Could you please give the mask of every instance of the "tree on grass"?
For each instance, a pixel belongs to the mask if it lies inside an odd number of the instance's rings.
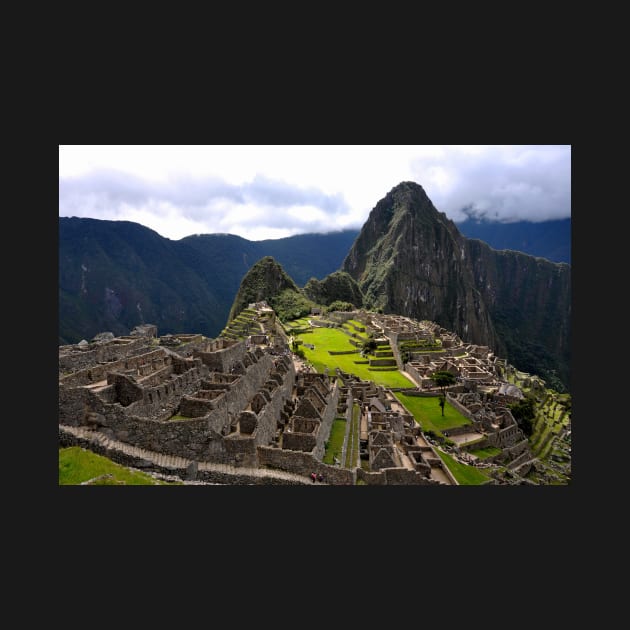
[[[446,398],[446,388],[456,382],[456,378],[451,372],[439,370],[433,373],[430,378],[441,390],[441,394],[439,398],[439,403],[442,412],[442,416],[444,416],[444,409]]]
[[[508,405],[511,412],[518,425],[523,431],[526,436],[531,436],[533,432],[533,420],[535,417],[535,401],[530,397],[526,397],[519,401]]]
[[[365,341],[362,345],[362,349],[365,354],[373,354],[376,350],[378,346],[378,344],[376,340],[372,337]]]
[[[448,386],[452,385],[456,382],[456,378],[451,372],[438,370],[433,373],[430,378],[434,381],[437,386],[441,388],[443,395],[445,395],[445,391]]]

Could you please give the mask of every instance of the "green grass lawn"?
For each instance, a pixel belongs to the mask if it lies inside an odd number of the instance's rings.
[[[479,485],[491,478],[478,469],[459,462],[454,459],[449,455],[436,448],[435,450],[444,463],[451,472],[460,485]]]
[[[59,448],[59,485],[76,485],[102,475],[109,474],[114,476],[110,479],[106,479],[95,482],[94,485],[183,485],[181,484],[172,484],[155,479],[149,475],[140,472],[136,472],[115,463],[107,458],[78,447]]]
[[[474,455],[480,459],[485,459],[491,457],[500,453],[501,449],[494,447],[488,447],[474,450],[469,450],[470,453]]]
[[[414,417],[421,426],[422,430],[432,430],[440,435],[443,430],[471,424],[471,422],[456,409],[450,405],[447,400],[444,409],[444,416],[441,415],[441,409],[438,402],[438,397],[422,397],[410,396],[398,391],[395,395]]]
[[[387,387],[415,387],[412,383],[398,371],[370,371],[367,364],[355,364],[354,361],[362,361],[360,353],[344,355],[329,355],[328,350],[339,351],[357,350],[350,344],[348,336],[340,330],[332,328],[315,328],[312,333],[296,336],[304,342],[315,346],[314,350],[300,346],[304,351],[306,359],[312,364],[318,372],[323,373],[327,366],[332,373],[338,367],[345,372],[351,373],[364,380],[369,380]]]
[[[332,465],[334,462],[333,457],[340,459],[346,427],[346,420],[342,418],[336,418],[333,422],[329,438],[327,443],[323,460],[324,463]]]

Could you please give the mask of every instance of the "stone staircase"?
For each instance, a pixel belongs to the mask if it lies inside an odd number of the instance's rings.
[[[179,476],[183,480],[190,479],[207,480],[211,483],[217,483],[240,485],[307,485],[312,483],[309,477],[274,469],[237,467],[227,464],[200,462],[177,456],[152,451],[114,440],[102,433],[85,428],[59,424],[59,446],[79,445],[105,456],[122,465],[157,472],[162,474]]]

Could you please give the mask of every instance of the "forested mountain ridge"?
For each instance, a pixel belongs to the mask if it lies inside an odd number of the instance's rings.
[[[263,256],[273,256],[300,287],[311,278],[323,278],[339,268],[358,231],[350,230],[325,234],[306,234],[280,239],[252,241],[230,234],[193,235],[179,240],[168,239],[137,223],[70,217],[59,217],[59,344],[74,343],[104,331],[110,331],[117,335],[125,334],[136,325],[149,322],[157,325],[162,334],[194,331],[213,337],[218,336],[225,325],[243,276]]]

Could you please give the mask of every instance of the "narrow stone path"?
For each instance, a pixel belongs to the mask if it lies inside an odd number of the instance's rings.
[[[236,467],[231,465],[208,462],[201,462],[177,456],[155,452],[111,439],[102,433],[84,428],[65,425],[59,425],[59,430],[101,446],[107,450],[117,451],[131,457],[145,460],[154,466],[163,470],[164,474],[173,474],[173,470],[186,470],[191,463],[196,462],[199,471],[218,472],[226,475],[247,476],[255,478],[267,478],[308,485],[312,483],[309,477],[284,471],[264,468],[254,468]]]

